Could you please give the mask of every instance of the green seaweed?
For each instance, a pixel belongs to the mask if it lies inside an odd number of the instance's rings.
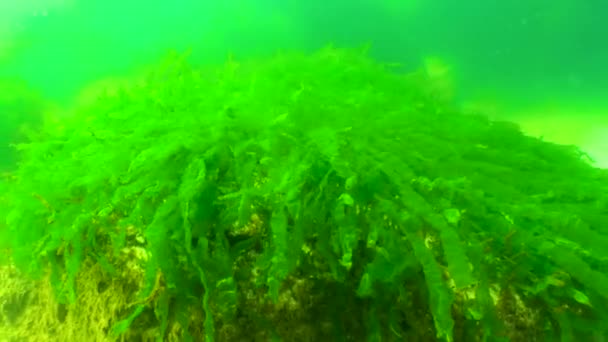
[[[22,163],[2,185],[0,247],[10,251],[10,260],[34,277],[51,268],[53,285],[62,302],[74,302],[78,294],[74,282],[85,260],[98,261],[113,278],[123,265],[119,262],[122,249],[133,244],[134,233],[146,254],[143,277],[131,310],[115,320],[114,337],[138,328],[136,321],[157,325],[159,340],[166,338],[175,325],[181,326],[183,340],[225,341],[245,338],[292,341],[297,331],[306,331],[310,340],[358,340],[383,341],[439,339],[443,341],[517,339],[509,329],[514,310],[536,312],[528,338],[574,340],[606,335],[608,294],[607,232],[608,174],[585,163],[575,148],[551,144],[523,135],[515,125],[460,113],[455,105],[439,101],[431,94],[432,82],[419,72],[399,74],[371,59],[364,51],[326,48],[311,55],[285,53],[269,59],[242,63],[232,60],[220,67],[194,67],[180,54],[170,53],[141,85],[126,88],[115,95],[102,95],[94,104],[56,123],[49,123],[29,141],[19,145]],[[521,303],[519,308],[507,305],[515,294]]]

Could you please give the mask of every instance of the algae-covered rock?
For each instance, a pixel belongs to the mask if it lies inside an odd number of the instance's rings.
[[[46,274],[59,302],[67,305],[93,299],[94,284],[120,292],[121,305],[97,302],[108,326],[105,338],[213,341],[457,341],[578,339],[606,335],[608,288],[606,257],[608,173],[587,164],[577,148],[548,143],[522,134],[517,125],[464,114],[445,97],[436,95],[437,88],[426,72],[399,74],[369,58],[363,51],[329,48],[311,54],[285,53],[266,60],[230,61],[221,66],[194,67],[180,54],[171,54],[144,78],[123,89],[104,94],[66,118],[45,124],[43,133],[20,146],[22,162],[8,183],[6,226],[0,230],[0,247],[10,251],[10,261],[27,275],[42,277]],[[85,286],[81,277],[94,269],[102,280]],[[558,283],[546,281],[556,274],[565,274]],[[79,307],[66,306],[67,317]],[[81,314],[94,308],[83,304]]]

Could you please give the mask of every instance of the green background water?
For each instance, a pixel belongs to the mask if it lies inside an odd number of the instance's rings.
[[[608,88],[608,45],[605,41],[608,31],[604,15],[608,10],[608,4],[598,0],[578,1],[570,0],[488,1],[422,0],[406,1],[273,1],[233,0],[217,2],[185,1],[111,1],[62,1],[12,2],[2,5],[4,26],[1,38],[10,50],[4,52],[2,73],[22,76],[51,96],[62,99],[91,79],[113,73],[122,72],[139,63],[154,60],[164,49],[193,47],[197,55],[212,59],[223,58],[228,51],[244,55],[273,52],[279,48],[315,48],[332,42],[338,45],[372,44],[373,52],[378,58],[413,66],[425,55],[439,55],[456,65],[464,90],[493,88],[502,90],[504,94],[533,100],[539,96],[601,97]]]
[[[557,132],[543,134],[564,136],[563,143],[589,144],[588,149],[600,151],[606,144],[600,137],[608,134],[607,116],[608,70],[604,62],[608,59],[608,26],[604,22],[608,4],[598,0],[577,1],[573,0],[460,1],[452,0],[318,1],[239,0],[217,1],[124,1],[31,0],[18,2],[4,2],[0,7],[0,76],[24,79],[45,96],[59,102],[67,103],[87,84],[97,79],[126,74],[156,60],[169,48],[192,49],[194,59],[200,61],[222,61],[230,52],[238,58],[269,54],[281,49],[313,50],[330,43],[340,46],[370,44],[372,55],[382,61],[403,63],[405,69],[416,69],[429,57],[436,57],[449,66],[457,96],[464,102],[472,101],[493,114],[525,121],[522,117],[541,117],[531,124],[535,132],[548,121],[554,120]],[[582,139],[579,132],[563,132],[568,129],[588,131],[592,138]],[[580,123],[573,129],[572,120]]]

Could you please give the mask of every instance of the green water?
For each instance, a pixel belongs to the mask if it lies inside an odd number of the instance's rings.
[[[608,57],[608,49],[603,39],[608,32],[602,16],[608,9],[599,1],[552,1],[542,0],[505,2],[457,1],[372,1],[368,0],[323,2],[311,1],[301,4],[291,1],[280,2],[243,0],[234,0],[211,4],[181,0],[176,2],[150,1],[145,7],[136,1],[77,2],[44,0],[30,5],[15,2],[3,4],[3,73],[20,75],[54,98],[66,98],[85,83],[99,77],[125,72],[143,63],[154,61],[167,48],[192,48],[200,60],[222,60],[229,51],[239,56],[273,53],[278,49],[316,49],[330,42],[340,46],[371,44],[373,55],[381,60],[403,63],[409,68],[414,68],[428,55],[439,56],[452,64],[462,85],[458,88],[465,93],[493,89],[520,101],[533,101],[539,97],[560,96],[601,100],[608,86],[604,62]]]
[[[608,84],[607,5],[598,0],[458,1],[453,0],[265,1],[127,1],[31,0],[0,3],[0,341],[604,341],[608,336]]]

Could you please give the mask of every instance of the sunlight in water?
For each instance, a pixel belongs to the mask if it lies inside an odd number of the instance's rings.
[[[465,111],[472,113],[483,113],[489,115],[492,119],[513,121],[519,124],[524,133],[551,142],[568,145],[576,145],[593,159],[595,167],[608,168],[608,108],[604,105],[596,105],[592,104],[586,105],[580,103],[572,104],[566,102],[562,103],[552,102],[536,106],[523,106],[519,108],[512,108],[506,109],[504,102],[492,97],[485,98],[463,104]]]
[[[519,123],[525,133],[556,143],[572,145],[577,145],[595,161],[595,165],[602,168],[608,168],[608,108],[599,108],[562,105],[550,105],[542,107],[526,109],[512,118]]]

